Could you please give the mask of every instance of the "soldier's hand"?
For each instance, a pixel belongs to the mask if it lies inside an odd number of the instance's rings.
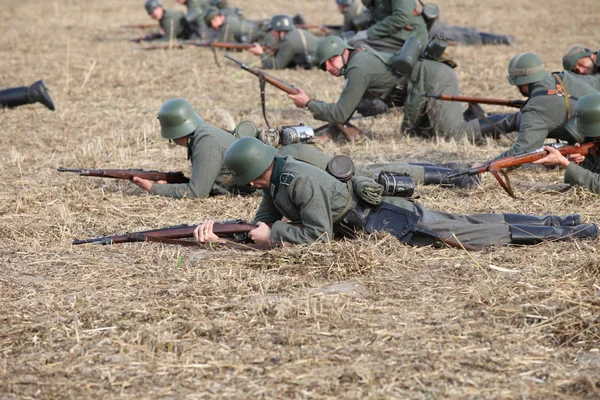
[[[197,243],[202,244],[200,243],[213,242],[220,242],[221,240],[213,231],[214,221],[210,220],[208,220],[199,225],[198,225],[194,231],[194,237]]]
[[[132,182],[141,188],[149,193],[150,193],[152,187],[155,182],[150,180],[139,178],[141,177],[134,176],[132,180]]]
[[[542,147],[548,152],[548,155],[541,159],[533,162],[533,164],[540,164],[548,166],[558,165],[562,168],[567,168],[570,162],[567,158],[560,153],[560,151],[553,147],[546,146]]]
[[[253,229],[248,234],[250,238],[254,242],[258,244],[268,244],[270,241],[270,227],[263,222],[257,222],[257,228]]]
[[[253,47],[248,48],[247,50],[251,53],[258,56],[262,55],[264,52],[263,48],[257,43],[253,43]]]
[[[304,108],[310,99],[308,95],[305,93],[303,89],[299,88],[298,89],[298,93],[293,95],[289,93],[288,98],[289,98],[293,100],[296,107],[300,108]]]

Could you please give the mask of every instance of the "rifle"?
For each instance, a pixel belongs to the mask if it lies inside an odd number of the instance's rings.
[[[162,33],[158,32],[153,32],[146,35],[139,37],[131,39],[129,39],[130,42],[139,43],[141,43],[147,41],[151,41],[159,39],[165,36]]]
[[[86,239],[75,239],[71,245],[87,244],[102,245],[150,241],[168,244],[176,244],[186,246],[194,246],[198,244],[192,240],[181,240],[188,238],[193,238],[193,233],[198,225],[189,225],[183,224],[175,226],[151,230],[128,233],[122,235],[108,236]],[[262,245],[252,244],[247,234],[257,226],[240,219],[213,224],[213,231],[218,237],[230,240],[226,246],[242,249],[266,249],[272,247],[269,245]],[[303,225],[297,224],[293,224],[300,227]]]
[[[339,31],[342,29],[342,25],[324,24],[321,25],[317,24],[295,24],[296,29],[303,29],[307,30],[312,29],[316,29],[321,30],[323,33],[328,34],[332,32],[330,31]]]
[[[222,42],[214,41],[200,41],[196,42],[192,41],[184,41],[171,45],[167,44],[161,45],[154,45],[142,48],[143,50],[147,50],[168,49],[173,48],[182,49],[188,47],[202,47],[214,49],[245,50],[254,47],[253,43]],[[264,45],[260,44],[266,53],[272,53],[275,49],[269,46]]]
[[[156,22],[152,24],[137,24],[123,25],[119,26],[122,28],[131,29],[144,29],[153,28],[157,26]]]
[[[294,86],[267,73],[257,68],[252,67],[233,58],[229,55],[225,53],[225,57],[239,65],[242,69],[247,71],[258,77],[260,83],[261,101],[263,116],[268,127],[271,127],[266,117],[265,102],[265,82],[266,82],[287,93],[294,95],[299,93],[298,89]],[[344,136],[350,140],[353,140],[365,132],[347,121],[343,124],[335,124],[335,126]],[[316,130],[327,127],[326,125]]]
[[[454,179],[466,175],[471,176],[490,171],[505,191],[513,198],[520,199],[514,193],[508,175],[503,169],[518,166],[524,164],[533,162],[543,158],[549,154],[543,147],[529,152],[524,152],[498,159],[489,161],[479,166],[447,174],[448,179]],[[600,147],[600,141],[586,143],[579,146],[568,145],[564,143],[556,143],[545,146],[556,148],[562,155],[576,154],[596,156]],[[500,178],[501,173],[505,179]]]
[[[77,173],[81,176],[87,176],[108,178],[133,180],[133,177],[137,177],[153,181],[165,181],[168,183],[187,183],[191,180],[182,174],[184,172],[162,172],[153,170],[133,169],[83,169],[58,167],[57,172],[70,172]]]
[[[522,100],[508,100],[487,98],[473,97],[462,96],[442,95],[438,95],[425,93],[421,97],[432,98],[443,101],[451,101],[473,103],[507,106],[507,107],[520,108],[526,103]]]

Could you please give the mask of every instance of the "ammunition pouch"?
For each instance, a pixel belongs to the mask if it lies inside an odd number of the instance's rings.
[[[364,208],[361,204],[357,204],[355,207],[351,207],[334,225],[333,229],[335,233],[341,235],[345,237],[355,237],[357,232],[364,230],[366,221],[365,215]]]

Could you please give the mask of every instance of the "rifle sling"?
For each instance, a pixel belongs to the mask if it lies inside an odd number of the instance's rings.
[[[264,74],[260,70],[257,75],[259,79],[259,83],[261,99],[261,105],[262,109],[263,117],[268,128],[270,128],[270,125],[267,118],[266,114],[265,101],[265,81]]]
[[[515,195],[507,173],[503,170],[490,169],[489,171],[496,179],[501,186],[507,193],[507,194],[513,198],[521,200],[523,199]],[[503,180],[500,176],[501,173],[505,180]]]
[[[211,45],[211,50],[212,50],[215,62],[218,67],[221,68],[221,64],[219,63],[217,54],[216,49],[215,47]]]

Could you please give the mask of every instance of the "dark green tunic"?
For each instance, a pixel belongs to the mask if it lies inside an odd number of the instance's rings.
[[[415,0],[373,0],[373,5],[370,11],[375,22],[367,31],[368,38],[371,40],[382,40],[400,48],[408,38],[415,37],[419,39],[424,46],[428,41],[428,35],[425,21],[421,15],[414,15],[418,5]],[[407,25],[413,28],[411,30],[406,30]]]
[[[191,177],[189,183],[179,184],[154,184],[151,190],[151,194],[177,198],[204,198],[208,197],[214,184],[220,184],[230,176],[229,170],[223,165],[224,155],[228,147],[235,141],[235,137],[231,134],[216,127],[204,121],[191,136],[189,152],[192,169]],[[233,184],[225,185],[226,189],[230,188]]]
[[[285,34],[285,35],[279,43],[277,51],[271,54],[264,54],[261,60],[263,69],[275,69],[294,68],[298,66],[309,69],[317,65],[316,56],[316,49],[319,39],[313,34],[305,30],[299,29],[293,29]]]
[[[178,10],[168,9],[164,9],[163,18],[159,22],[160,26],[164,33],[162,40],[181,39],[189,39],[190,32],[186,25],[184,21],[184,14]]]
[[[251,43],[260,41],[265,36],[266,30],[262,23],[251,21],[235,15],[226,15],[225,22],[220,27],[218,41],[223,42]]]

